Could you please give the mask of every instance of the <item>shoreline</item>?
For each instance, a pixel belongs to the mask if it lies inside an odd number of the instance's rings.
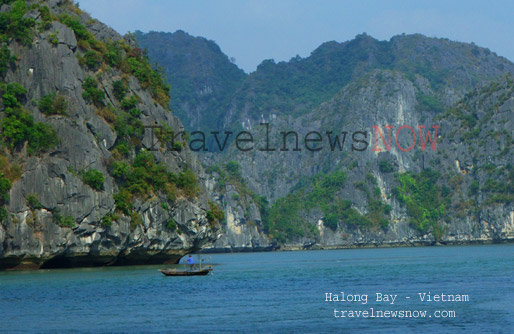
[[[293,245],[273,247],[274,246],[253,248],[242,247],[226,248],[206,248],[192,254],[210,254],[233,253],[266,252],[304,251],[313,250],[332,250],[355,249],[386,248],[436,247],[458,246],[475,245],[508,244],[514,244],[514,238],[511,239],[493,240],[477,240],[463,241],[425,242],[419,241],[406,243],[404,242],[398,242],[375,244],[369,243],[345,245],[325,246],[314,244],[315,245],[297,246]]]
[[[514,244],[514,239],[503,239],[501,240],[483,240],[461,241],[455,241],[439,243],[433,242],[390,243],[384,244],[374,244],[326,246],[313,245],[308,247],[294,246],[290,245],[271,249],[271,247],[247,248],[228,248],[204,249],[189,253],[203,255],[208,254],[251,253],[274,252],[314,251],[331,250],[358,249],[395,248],[437,247],[447,247],[470,246]],[[25,258],[25,261],[20,260],[20,265],[10,268],[0,269],[0,272],[23,271],[35,271],[49,269],[63,269],[86,268],[125,267],[147,265],[158,265],[177,264],[181,257],[173,256],[173,260],[169,259],[161,262],[153,261],[146,263],[139,261],[133,263],[127,262],[108,265],[85,265],[87,262],[83,262],[84,265],[79,265],[66,267],[47,267],[43,268],[39,267],[29,258]]]

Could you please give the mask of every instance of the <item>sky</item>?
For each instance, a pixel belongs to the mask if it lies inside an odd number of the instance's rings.
[[[330,41],[345,42],[364,32],[378,40],[389,40],[392,36],[404,33],[421,33],[430,37],[440,37],[463,42],[474,42],[514,62],[514,0],[484,1],[467,0],[463,1],[424,1],[391,0],[383,1],[357,0],[353,1],[333,0],[170,0],[79,0],[79,7],[123,34],[136,30],[173,32],[177,30],[183,30],[194,36],[201,36],[216,42],[225,54],[236,59],[235,63],[249,74],[264,60],[286,61],[297,55],[306,57],[323,42]]]

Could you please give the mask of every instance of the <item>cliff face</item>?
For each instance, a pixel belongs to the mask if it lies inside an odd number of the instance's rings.
[[[254,149],[246,152],[236,149],[233,136],[228,149],[221,152],[202,152],[199,159],[212,168],[227,168],[233,162],[239,166],[241,182],[233,179],[226,180],[238,189],[246,188],[251,196],[252,202],[237,201],[244,212],[254,204],[259,208],[258,234],[262,237],[270,237],[268,244],[294,248],[475,242],[491,242],[513,239],[512,158],[512,77],[514,64],[490,51],[473,45],[415,35],[397,36],[382,42],[362,34],[354,40],[342,43],[327,42],[306,58],[294,58],[287,62],[265,61],[239,85],[215,122],[193,124],[205,131],[250,131],[255,139]],[[405,124],[415,130],[416,142],[412,150],[402,150],[395,142],[396,131]],[[242,225],[235,228],[229,223],[225,228],[229,236],[217,243],[218,247],[242,247],[245,242],[237,243],[233,238],[244,230],[245,222],[253,219],[240,219]],[[310,152],[305,146],[304,139],[310,130],[322,134],[322,150]],[[388,141],[386,124],[392,126],[392,146],[389,151],[378,137],[379,151],[374,151],[375,126],[379,127]],[[434,138],[434,126],[438,126],[436,150],[432,150],[430,143],[422,150],[418,126],[424,126],[424,141],[429,130]],[[294,137],[287,140],[287,151],[283,151],[282,132],[295,131],[299,134],[299,150],[295,150]],[[405,127],[398,137],[399,146],[408,148],[413,138]],[[260,123],[269,123],[271,152],[258,150],[265,146],[266,128]],[[330,147],[337,134],[341,140],[346,131],[346,141],[342,149]],[[181,82],[169,77],[171,86],[180,91]],[[154,58],[166,69],[168,58]],[[194,99],[207,90],[197,90],[193,94]],[[352,145],[367,148],[362,151],[353,149]],[[352,137],[357,130],[366,133],[356,135],[357,141]],[[150,42],[147,46],[151,57],[153,46]],[[234,202],[224,208],[232,211]],[[333,132],[330,140],[326,131]]]
[[[255,72],[247,76],[224,55],[215,43],[180,32],[165,35],[159,47],[160,33],[134,35],[167,72],[173,97],[170,104],[169,88],[131,38],[120,36],[67,1],[5,1],[0,8],[1,141],[0,170],[0,269],[60,267],[175,262],[185,253],[202,249],[216,251],[315,248],[474,242],[498,242],[514,239],[512,131],[513,125],[514,64],[484,48],[416,35],[396,37],[385,43],[364,35],[346,43],[326,42],[308,57],[279,63],[264,61]],[[212,151],[217,145],[212,136],[206,140],[209,152],[199,152],[200,162],[187,146],[194,133],[175,141],[171,139],[185,128],[169,109],[169,104],[183,118],[188,130],[219,131],[243,131],[251,132],[256,141],[253,150],[241,152],[230,137],[223,152]],[[393,128],[391,149],[377,137],[380,150],[374,150],[375,126],[381,129],[387,142],[387,124]],[[433,125],[439,126],[435,151],[429,140],[422,150],[418,126],[424,126],[424,141],[429,128],[434,141]],[[412,143],[412,134],[405,128],[395,141],[396,131],[405,124],[413,128],[416,138],[413,150],[401,150]],[[297,131],[300,149],[296,150],[293,136],[283,142],[282,131]],[[311,131],[319,132],[323,141],[307,144],[304,137]],[[269,123],[271,151],[262,151],[268,133],[260,123]],[[323,148],[312,152],[306,146]]]
[[[424,116],[416,112],[417,103],[414,85],[402,76],[394,73],[378,71],[366,78],[362,85],[346,87],[338,96],[322,107],[316,115],[307,115],[300,119],[315,130],[362,129],[368,124],[381,126],[387,142],[385,125],[393,125],[391,151],[386,151],[385,145],[379,144],[380,152],[372,151],[374,136],[369,137],[370,148],[362,152],[331,153],[315,156],[308,154],[296,156],[291,153],[288,157],[277,157],[277,162],[296,158],[296,169],[284,168],[287,172],[308,174],[310,168],[317,167],[319,172],[293,188],[291,192],[275,203],[268,218],[268,226],[281,230],[280,221],[291,215],[303,222],[299,224],[305,232],[295,233],[296,237],[282,242],[286,248],[377,246],[398,245],[430,245],[435,243],[500,242],[514,239],[513,175],[512,136],[514,79],[509,76],[468,94],[444,113]],[[394,134],[399,127],[406,124],[416,128],[417,140],[413,151],[403,152],[395,143]],[[420,148],[418,123],[427,129],[434,125],[439,126],[436,151],[427,146],[424,152]],[[322,185],[323,180],[341,171],[345,179],[333,189]],[[400,147],[409,147],[413,136],[405,137],[399,135]],[[377,80],[387,80],[388,85],[381,85]],[[307,203],[296,209],[295,202]],[[308,231],[313,224],[317,229]]]
[[[119,35],[111,29],[82,12],[69,1],[54,0],[42,3],[38,1],[11,1],[1,6],[1,12],[15,28],[2,27],[2,47],[10,53],[2,82],[2,153],[0,163],[3,207],[0,228],[0,268],[35,268],[175,262],[183,255],[215,241],[219,230],[218,220],[222,217],[211,215],[216,209],[204,187],[206,176],[196,158],[185,149],[172,151],[165,149],[167,134],[183,130],[181,123],[168,109],[165,85],[151,68],[134,42]],[[167,131],[153,136],[146,126],[161,125]]]
[[[205,247],[203,252],[225,252],[266,251],[278,249],[278,242],[272,241],[264,231],[263,219],[261,211],[262,207],[258,205],[260,198],[253,193],[242,183],[242,179],[232,178],[227,179],[222,170],[214,171],[207,169],[210,174],[210,178],[207,184],[209,192],[216,194],[215,199],[223,209],[225,218],[221,224],[222,229],[218,238],[213,244]]]

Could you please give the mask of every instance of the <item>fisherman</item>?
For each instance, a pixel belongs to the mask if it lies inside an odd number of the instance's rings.
[[[190,266],[190,270],[193,271],[194,267],[195,264],[194,259],[190,254],[188,258],[186,261],[189,265]]]

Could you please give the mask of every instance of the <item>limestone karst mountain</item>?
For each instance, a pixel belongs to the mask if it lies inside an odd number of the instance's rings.
[[[184,254],[198,249],[216,240],[222,213],[205,188],[205,175],[196,157],[187,150],[166,150],[168,135],[182,129],[181,122],[169,111],[169,87],[159,73],[153,70],[143,53],[131,39],[122,36],[83,12],[70,1],[19,1],[3,1],[0,10],[1,57],[0,62],[2,107],[1,118],[2,131],[0,164],[1,178],[0,268],[38,268],[176,262]],[[152,144],[151,126],[160,125]]]
[[[343,246],[417,243],[489,241],[512,239],[514,227],[512,169],[513,78],[514,64],[489,50],[475,45],[417,35],[398,35],[387,41],[379,41],[365,34],[343,43],[326,42],[305,58],[296,57],[287,62],[263,61],[256,71],[242,77],[235,64],[211,41],[179,31],[175,33],[135,32],[135,37],[148,52],[149,57],[166,71],[173,92],[187,91],[187,97],[182,99],[181,93],[173,106],[192,135],[197,130],[235,133],[222,153],[211,140],[207,152],[199,151],[199,157],[214,175],[237,173],[232,179],[236,189],[247,188],[260,208],[263,228],[271,239],[292,247],[339,247]],[[416,147],[404,152],[395,145],[388,152],[382,144],[381,152],[374,151],[375,126],[379,127],[387,138],[386,124],[393,127],[393,144],[396,131],[406,125],[415,129]],[[436,150],[420,148],[419,125],[434,134],[433,126],[438,126]],[[249,131],[255,141],[254,149],[243,152],[235,146],[235,135],[241,131]],[[303,139],[311,131],[319,132],[323,150],[313,152],[307,149]],[[361,152],[351,149],[357,130],[366,133],[367,149]],[[398,139],[402,147],[409,147],[413,136],[404,129]],[[272,152],[259,150],[268,130],[271,135]],[[294,135],[289,136],[285,146],[282,132],[294,131],[299,134],[299,146],[296,150]],[[227,230],[236,235],[246,221],[226,225]],[[341,140],[345,131],[347,136],[342,150],[333,145],[336,134]],[[220,72],[231,75],[230,86],[224,86],[225,78],[218,77]],[[240,200],[240,211],[245,211],[245,202]]]
[[[500,242],[514,239],[513,181],[514,63],[476,45],[416,35],[402,35],[382,42],[364,34],[344,43],[326,42],[305,58],[296,57],[287,62],[263,61],[255,72],[246,75],[214,42],[179,31],[175,33],[134,33],[123,37],[66,0],[35,1],[5,0],[0,5],[1,146],[0,161],[0,269],[113,265],[175,262],[185,253],[206,248],[210,251],[396,245],[427,245],[439,243]],[[190,150],[191,141],[199,138],[196,129],[209,135],[204,150]],[[248,150],[237,149],[236,134],[242,132],[252,135],[255,143],[244,142]],[[227,131],[232,131],[222,152],[217,150]],[[387,150],[388,127],[392,127],[392,146]],[[385,139],[376,138],[376,129],[382,130]],[[164,70],[168,83],[162,76],[156,62]],[[406,149],[415,135],[414,149]],[[263,142],[274,150],[262,150]]]

